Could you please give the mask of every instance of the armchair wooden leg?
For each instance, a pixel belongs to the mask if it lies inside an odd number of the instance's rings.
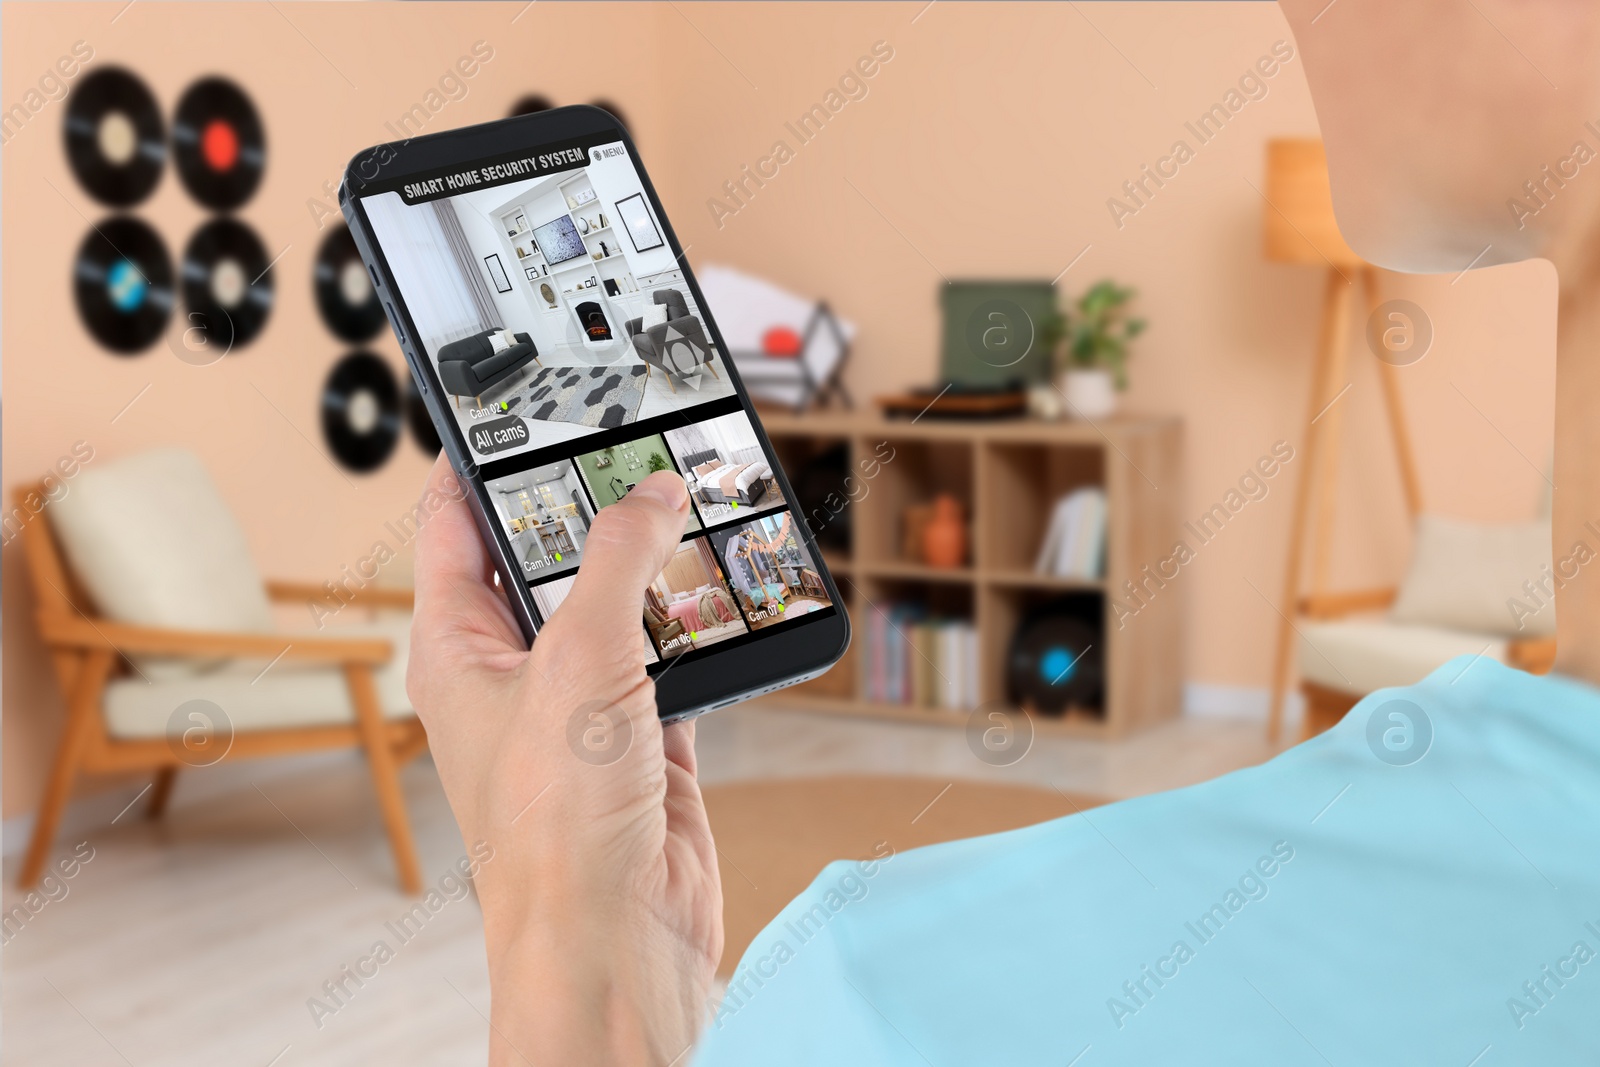
[[[664,376],[669,385],[673,394],[676,394],[676,388],[670,372],[664,372]]]
[[[67,720],[52,769],[36,817],[28,849],[18,879],[19,888],[28,888],[35,884],[41,873],[67,801],[93,724],[93,717],[99,714],[100,699],[114,659],[112,651],[94,651],[89,654],[78,674],[69,698]]]
[[[146,818],[153,821],[162,819],[169,801],[178,771],[177,767],[168,766],[158,770],[146,811]]]
[[[703,365],[706,369],[710,371],[714,377],[720,379],[720,375],[717,371],[712,360],[708,358],[706,362]]]
[[[419,893],[421,885],[415,849],[407,818],[393,754],[386,736],[382,712],[370,668],[360,664],[349,664],[343,670],[369,763],[402,888],[408,894]]]

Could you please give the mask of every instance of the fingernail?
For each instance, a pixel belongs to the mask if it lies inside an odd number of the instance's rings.
[[[669,472],[657,472],[649,476],[637,485],[630,495],[642,495],[658,502],[675,511],[681,509],[687,501],[687,491],[682,478]]]

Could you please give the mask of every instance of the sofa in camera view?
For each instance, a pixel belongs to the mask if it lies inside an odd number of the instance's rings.
[[[516,343],[497,352],[491,337],[504,331],[502,327],[493,327],[439,347],[437,358],[439,373],[444,389],[454,397],[471,396],[481,406],[483,393],[513,375],[530,361],[540,364],[537,349],[527,332],[512,335]]]

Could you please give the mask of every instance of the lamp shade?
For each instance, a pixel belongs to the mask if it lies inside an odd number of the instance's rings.
[[[1264,255],[1269,261],[1317,266],[1360,267],[1365,263],[1344,241],[1335,218],[1325,152],[1320,139],[1274,139],[1267,146],[1264,217]]]

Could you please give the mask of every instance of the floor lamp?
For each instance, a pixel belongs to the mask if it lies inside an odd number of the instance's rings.
[[[1348,385],[1349,322],[1354,291],[1359,283],[1365,291],[1369,316],[1381,304],[1375,270],[1346,245],[1335,220],[1324,148],[1320,140],[1280,139],[1268,143],[1265,185],[1264,254],[1269,261],[1322,268],[1326,274],[1322,315],[1304,430],[1302,474],[1296,490],[1273,671],[1267,731],[1269,740],[1276,741],[1281,733],[1284,703],[1294,662],[1295,640],[1294,616],[1326,594],[1330,544],[1336,494],[1342,405],[1337,402]],[[1420,493],[1400,397],[1396,365],[1377,360],[1408,511],[1414,519],[1421,507]]]

